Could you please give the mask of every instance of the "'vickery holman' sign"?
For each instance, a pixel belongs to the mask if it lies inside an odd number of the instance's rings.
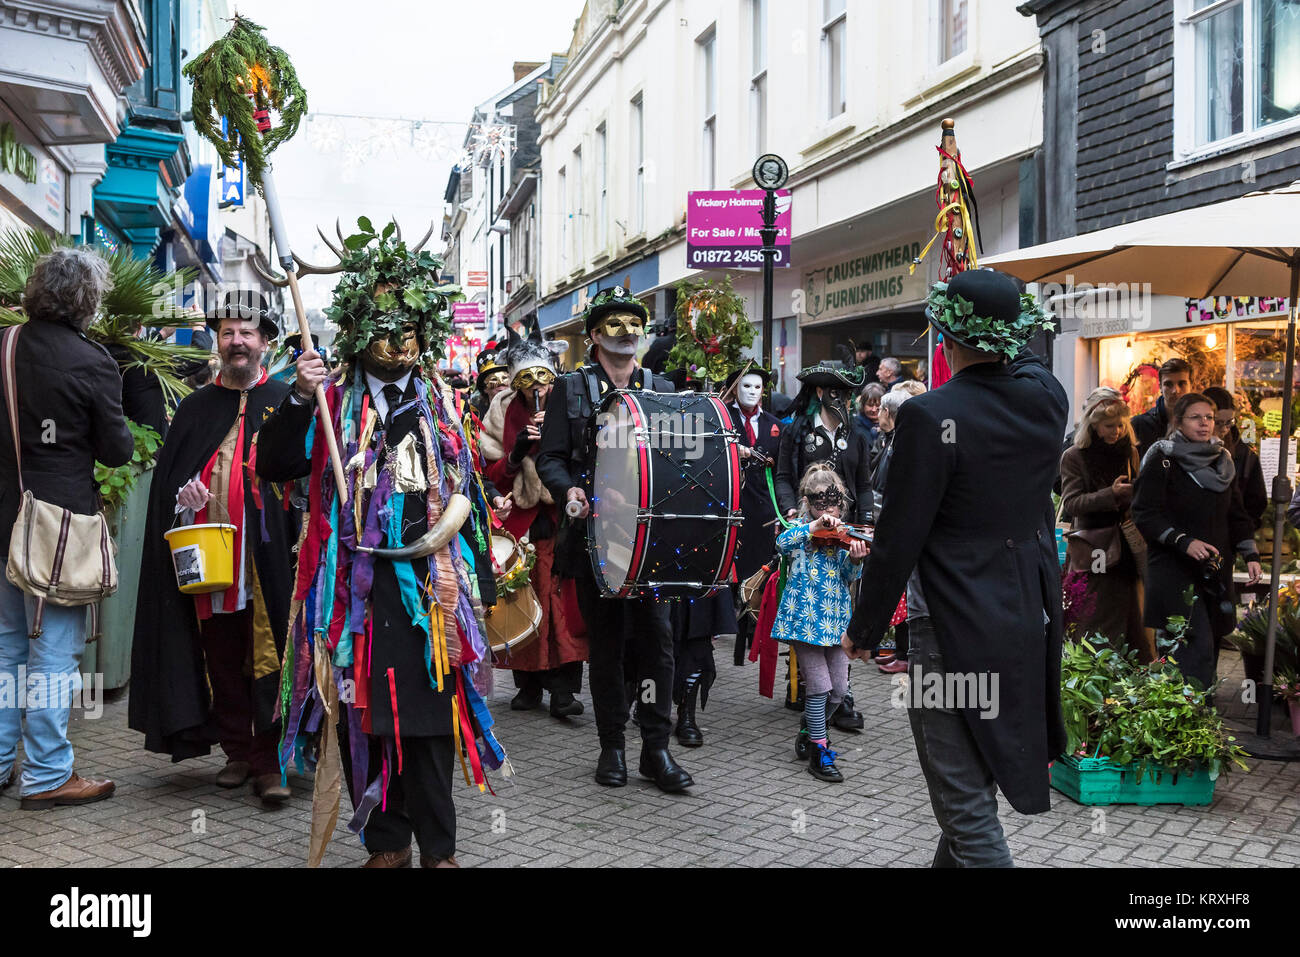
[[[925,299],[926,273],[923,267],[910,276],[908,268],[923,246],[920,242],[905,242],[866,251],[857,255],[838,260],[827,266],[805,273],[803,287],[805,303],[801,322],[814,323],[876,310]]]
[[[0,171],[15,175],[27,183],[36,183],[37,163],[35,156],[17,141],[12,125],[7,122],[0,122]]]

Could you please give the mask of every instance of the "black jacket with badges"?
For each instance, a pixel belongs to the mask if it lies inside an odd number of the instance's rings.
[[[784,429],[781,439],[775,478],[775,490],[778,503],[783,513],[799,506],[798,488],[804,474],[812,464],[834,458],[834,466],[847,488],[852,501],[844,511],[844,520],[853,523],[871,523],[873,501],[870,478],[870,452],[863,433],[851,424],[838,426],[834,440],[828,440],[820,428],[820,416],[796,415],[794,421]],[[836,448],[841,440],[844,448]]]

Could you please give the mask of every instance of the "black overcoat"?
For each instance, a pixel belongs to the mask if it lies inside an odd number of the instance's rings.
[[[179,592],[169,547],[162,534],[174,524],[178,490],[203,468],[237,419],[241,392],[212,383],[192,393],[180,402],[159,455],[152,481],[137,600],[132,659],[129,727],[144,733],[146,750],[170,754],[174,761],[208,754],[218,735],[210,719],[210,694],[193,597]],[[256,509],[253,477],[245,475],[246,533],[279,661],[287,634],[295,517],[277,491],[264,484],[260,490],[264,508]],[[287,385],[274,379],[250,389],[245,409],[245,462],[259,428],[289,390]],[[253,676],[254,731],[263,731],[277,724],[279,669]]]
[[[970,707],[963,712],[978,747],[1011,805],[1024,814],[1049,810],[1048,764],[1066,747],[1060,709],[1061,589],[1053,530],[1051,491],[1058,467],[1060,437],[1066,426],[1069,404],[1063,389],[1039,358],[1026,353],[1012,363],[982,363],[963,369],[941,388],[910,399],[899,409],[888,484],[848,635],[858,648],[875,646],[882,638],[913,569],[917,567],[946,671],[998,677],[998,716],[989,719]]]
[[[776,514],[772,503],[767,480],[767,466],[761,459],[752,458],[742,461],[743,485],[741,495],[741,505],[744,521],[741,527],[735,564],[736,574],[742,582],[774,556],[776,528],[772,524]],[[779,453],[782,428],[780,420],[766,410],[760,410],[756,433],[756,449],[775,461]],[[743,442],[747,441],[739,407],[734,403],[728,407],[733,423]]]

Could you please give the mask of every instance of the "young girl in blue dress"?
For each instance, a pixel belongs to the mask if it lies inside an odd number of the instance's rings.
[[[802,756],[806,739],[810,774],[824,782],[843,782],[843,777],[835,764],[836,753],[830,750],[825,717],[837,707],[848,686],[848,660],[840,641],[852,613],[850,584],[861,575],[861,563],[869,550],[866,541],[854,541],[847,547],[837,539],[814,538],[816,529],[833,529],[838,525],[849,496],[841,478],[827,462],[812,464],[800,481],[801,510],[797,523],[778,536],[777,547],[790,560],[771,637],[790,645],[805,683],[804,718],[807,733],[801,728],[795,751]]]

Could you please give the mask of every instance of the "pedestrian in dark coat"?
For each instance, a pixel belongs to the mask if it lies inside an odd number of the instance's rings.
[[[1235,469],[1235,482],[1241,494],[1244,506],[1254,528],[1258,530],[1262,523],[1262,517],[1268,505],[1268,492],[1258,453],[1242,440],[1236,421],[1235,401],[1227,390],[1219,387],[1209,387],[1202,393],[1215,404],[1215,437],[1219,439],[1232,456]]]
[[[1234,551],[1246,560],[1251,585],[1261,578],[1259,558],[1253,538],[1254,530],[1234,480],[1236,471],[1229,451],[1213,436],[1215,405],[1204,395],[1189,392],[1174,404],[1171,417],[1173,431],[1168,439],[1155,442],[1144,458],[1134,494],[1133,518],[1149,544],[1145,621],[1148,628],[1165,631],[1171,617],[1187,616],[1189,622],[1180,648],[1173,653],[1183,674],[1207,688],[1216,680],[1217,642],[1235,627],[1232,575]],[[1196,599],[1189,608],[1184,597],[1190,585]]]
[[[775,552],[775,513],[767,478],[768,469],[773,467],[780,450],[782,427],[778,418],[762,407],[761,400],[752,406],[746,405],[744,400],[753,400],[752,390],[742,395],[736,389],[736,397],[728,407],[733,423],[741,437],[742,446],[757,453],[742,459],[743,482],[741,504],[744,521],[740,533],[734,567],[738,578],[743,581],[770,560]],[[771,374],[761,369],[748,371],[744,379],[761,377],[760,392],[771,380]],[[734,375],[725,382],[724,393],[731,389]]]
[[[989,694],[981,708],[956,699],[938,703],[963,706],[950,711],[915,698],[908,713],[942,835],[934,866],[1008,866],[1012,862],[997,817],[997,787],[1020,813],[1040,813],[1050,809],[1048,764],[1066,747],[1060,709],[1061,599],[1050,493],[1068,413],[1068,397],[1041,359],[1024,350],[1008,363],[1001,357],[1018,342],[993,339],[994,353],[973,348],[993,322],[1015,323],[1022,307],[1016,284],[1009,277],[986,270],[960,272],[942,293],[952,304],[928,314],[944,334],[945,354],[955,375],[944,387],[910,399],[900,408],[888,482],[856,609],[844,636],[853,656],[862,657],[881,640],[914,568],[918,570],[930,616],[910,619],[911,686],[919,690],[947,672],[983,682]],[[973,306],[968,318],[955,311],[957,297]]]
[[[1161,393],[1152,409],[1132,418],[1131,423],[1138,442],[1139,457],[1144,458],[1147,451],[1154,442],[1167,436],[1170,428],[1168,411],[1179,397],[1191,391],[1191,368],[1188,362],[1180,358],[1172,358],[1163,363],[1158,371]]]

